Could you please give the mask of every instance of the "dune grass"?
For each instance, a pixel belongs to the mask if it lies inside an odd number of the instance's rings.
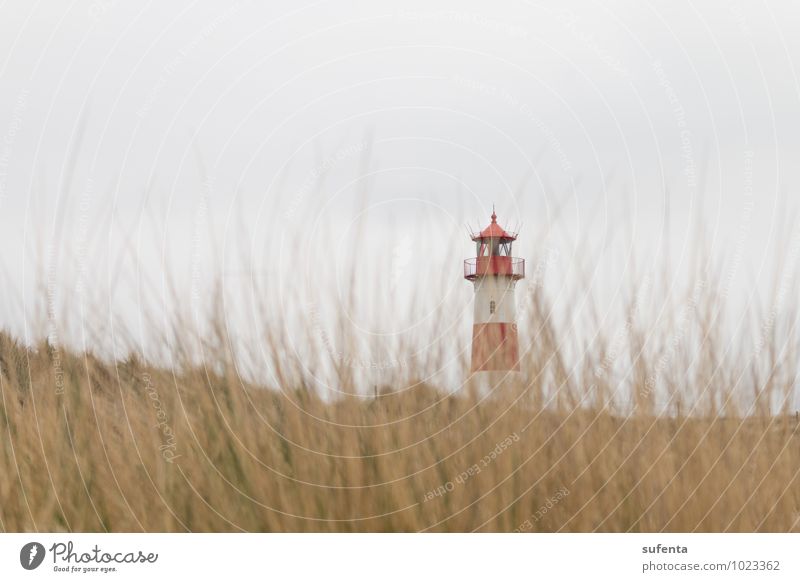
[[[339,390],[335,397],[322,396],[308,380],[311,362],[286,347],[280,331],[266,336],[264,350],[276,375],[262,385],[244,379],[220,320],[201,344],[182,344],[185,354],[202,352],[202,357],[179,357],[169,366],[145,362],[138,354],[117,362],[47,343],[27,347],[6,334],[0,335],[0,526],[5,531],[578,531],[781,531],[797,530],[800,504],[800,434],[792,405],[799,353],[791,307],[766,312],[755,324],[759,336],[735,349],[723,337],[718,287],[706,283],[677,302],[692,305],[651,320],[632,298],[626,313],[579,346],[564,322],[553,318],[541,288],[520,298],[527,330],[522,374],[500,379],[491,391],[473,379],[457,388],[436,385],[423,370],[435,368],[443,354],[432,350],[432,361],[392,368],[389,381],[366,391],[356,387],[360,369],[321,350]],[[318,331],[309,323],[308,346],[316,346]]]

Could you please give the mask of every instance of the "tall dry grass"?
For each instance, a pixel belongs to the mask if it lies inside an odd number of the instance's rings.
[[[680,295],[662,281],[658,310],[651,314],[633,287],[623,313],[613,322],[596,316],[596,332],[582,340],[567,319],[555,317],[540,286],[519,298],[525,326],[523,374],[503,379],[491,391],[473,379],[457,390],[433,383],[428,372],[444,365],[448,352],[430,349],[426,360],[409,356],[413,346],[399,346],[396,360],[411,363],[386,370],[386,381],[367,390],[358,387],[362,369],[320,347],[311,360],[291,348],[283,323],[268,317],[260,351],[275,374],[260,385],[243,377],[223,316],[217,311],[204,333],[187,339],[177,319],[172,365],[155,365],[134,354],[123,361],[111,361],[46,343],[26,347],[6,334],[0,335],[1,440],[0,455],[0,526],[5,531],[674,531],[790,531],[797,528],[800,505],[800,437],[793,407],[799,354],[793,295],[778,297],[752,324],[751,341],[732,342],[727,335],[720,286],[705,270],[699,284]],[[339,393],[332,399],[314,389],[312,370],[328,368]],[[309,316],[306,346],[319,346],[319,331]],[[467,338],[452,338],[464,370]],[[348,345],[347,327],[341,326],[335,345]]]

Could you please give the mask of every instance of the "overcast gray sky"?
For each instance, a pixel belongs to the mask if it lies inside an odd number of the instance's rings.
[[[309,284],[325,286],[345,257],[364,261],[366,273],[414,289],[419,280],[403,274],[410,256],[425,256],[452,277],[452,301],[467,306],[472,292],[460,278],[461,260],[472,251],[462,225],[484,226],[494,202],[503,223],[524,225],[517,255],[559,247],[560,273],[565,274],[582,235],[608,251],[597,260],[603,285],[616,289],[630,260],[659,263],[668,249],[674,265],[684,264],[697,252],[690,225],[699,208],[710,252],[735,263],[734,285],[745,292],[776,254],[774,239],[797,205],[800,182],[800,85],[798,78],[800,6],[790,1],[435,2],[159,2],[12,0],[3,4],[0,32],[0,257],[11,290],[0,304],[0,324],[23,331],[22,313],[32,308],[33,260],[38,245],[44,248],[54,281],[72,281],[58,295],[71,298],[78,276],[105,288],[108,305],[133,305],[142,298],[108,282],[115,277],[142,275],[134,264],[157,279],[166,270],[197,285],[221,270],[231,285],[248,269],[269,269],[275,254],[317,276]],[[365,229],[368,248],[353,248],[355,226]],[[241,242],[254,250],[241,266],[226,255],[239,256]],[[298,231],[311,243],[297,244]]]

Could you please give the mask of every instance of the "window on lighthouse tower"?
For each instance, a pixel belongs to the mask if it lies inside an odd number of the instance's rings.
[[[489,303],[489,310],[490,314],[494,314],[495,313],[496,305],[495,301],[493,300],[492,299]]]

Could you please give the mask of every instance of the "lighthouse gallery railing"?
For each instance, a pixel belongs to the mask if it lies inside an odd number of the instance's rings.
[[[509,276],[520,279],[525,277],[525,259],[503,256],[488,256],[466,259],[464,262],[464,277],[470,280],[480,276],[496,275],[499,276]]]

